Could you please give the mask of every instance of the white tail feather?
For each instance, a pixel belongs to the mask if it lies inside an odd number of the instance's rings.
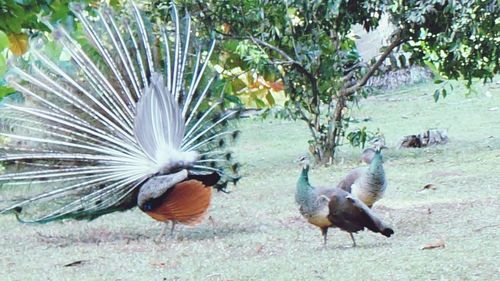
[[[221,102],[209,102],[210,87],[215,79],[205,79],[214,45],[213,40],[206,51],[200,49],[192,50],[190,45],[193,31],[188,15],[184,24],[180,25],[176,7],[172,7],[172,32],[166,27],[161,27],[161,40],[150,41],[152,37],[137,6],[131,1],[131,14],[115,16],[107,7],[97,11],[97,18],[90,20],[81,4],[72,4],[71,9],[81,23],[92,48],[83,47],[64,26],[47,24],[56,42],[72,60],[63,64],[43,54],[43,45],[33,41],[37,48],[29,50],[33,63],[29,68],[13,66],[10,70],[9,84],[22,94],[26,100],[25,104],[7,103],[0,112],[0,142],[7,144],[0,148],[0,162],[5,168],[0,174],[0,197],[8,199],[0,201],[0,213],[16,210],[21,220],[31,222],[45,222],[64,218],[91,219],[103,214],[136,206],[138,189],[145,180],[158,174],[170,174],[180,168],[189,169],[190,173],[218,173],[225,183],[238,177],[227,168],[233,164],[220,144],[233,135],[227,128],[227,120],[233,118],[234,112],[224,114],[220,109]],[[163,65],[155,65],[153,50],[162,50]],[[156,42],[160,42],[164,45],[157,49]],[[165,71],[164,77],[159,72],[163,67]]]

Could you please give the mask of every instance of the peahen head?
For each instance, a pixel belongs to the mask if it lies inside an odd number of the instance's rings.
[[[363,150],[361,158],[362,162],[367,163],[365,164],[370,164],[375,155],[376,151],[375,148],[367,148]]]
[[[300,164],[304,170],[309,170],[310,164],[310,159],[309,155],[306,154],[301,156],[295,161]]]
[[[376,153],[377,152],[381,152],[383,150],[381,149],[386,149],[389,147],[385,146],[385,139],[382,137],[377,137],[371,141],[372,146]]]

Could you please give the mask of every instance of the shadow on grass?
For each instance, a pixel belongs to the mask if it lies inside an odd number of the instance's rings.
[[[39,242],[57,247],[65,247],[76,244],[102,244],[119,243],[128,244],[132,242],[147,242],[152,241],[157,238],[159,230],[154,232],[146,229],[135,231],[130,231],[129,229],[121,230],[112,230],[106,227],[98,227],[84,230],[77,233],[63,234],[49,234],[36,231],[36,239]],[[248,226],[229,225],[211,227],[210,225],[196,227],[179,227],[175,229],[174,237],[165,236],[162,241],[168,240],[177,241],[195,241],[212,240],[216,238],[221,238],[248,233],[246,234],[250,234],[256,231],[256,230]]]

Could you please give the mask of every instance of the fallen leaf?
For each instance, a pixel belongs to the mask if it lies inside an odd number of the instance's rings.
[[[87,262],[86,260],[79,260],[77,261],[76,261],[63,265],[63,267],[67,267],[78,266],[83,264]]]
[[[164,268],[166,266],[165,262],[156,261],[152,261],[151,264],[153,266],[159,268]]]
[[[435,185],[433,184],[426,184],[423,188],[418,191],[429,190],[435,190],[437,189]]]
[[[423,250],[439,248],[444,248],[445,246],[444,240],[440,239],[436,241],[431,243],[426,244],[420,249]]]
[[[262,245],[258,245],[256,248],[256,252],[257,254],[261,254],[264,248],[264,245],[260,244]]]

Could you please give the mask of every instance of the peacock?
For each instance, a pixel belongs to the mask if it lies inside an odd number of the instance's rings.
[[[149,23],[136,4],[130,1],[125,12],[117,13],[105,5],[92,10],[80,3],[72,3],[70,8],[85,32],[85,37],[60,24],[43,23],[51,30],[51,38],[32,38],[29,64],[22,61],[11,63],[6,81],[24,97],[24,103],[11,102],[3,104],[0,113],[0,138],[4,144],[0,149],[0,199],[0,214],[14,213],[22,223],[43,223],[66,219],[91,220],[112,212],[122,211],[137,207],[155,220],[172,223],[172,232],[176,223],[191,225],[199,223],[206,213],[211,201],[212,188],[225,191],[229,183],[235,183],[239,180],[238,166],[229,147],[238,134],[233,119],[237,118],[239,110],[225,109],[223,96],[212,90],[216,76],[207,72],[216,41],[207,42],[195,37],[196,31],[192,25],[189,14],[180,19],[175,6],[171,5],[171,22],[160,26]],[[70,59],[62,60],[45,53],[55,45],[62,49],[62,55]]]
[[[351,170],[337,185],[337,187],[351,193],[354,197],[359,199],[364,202],[367,206],[371,208],[375,202],[381,199],[385,192],[387,185],[387,181],[384,170],[381,150],[386,147],[380,144],[375,144],[375,148],[368,148],[363,151],[362,160],[370,166],[364,167],[359,167]]]
[[[384,223],[372,210],[361,201],[357,199],[349,193],[342,189],[334,187],[326,188],[316,188],[311,185],[308,178],[309,166],[309,161],[308,156],[303,156],[299,160],[303,167],[297,182],[295,200],[299,206],[299,210],[302,216],[310,223],[320,228],[323,236],[323,245],[326,245],[328,228],[333,227],[339,228],[344,231],[348,232],[353,242],[354,247],[356,244],[353,234],[366,228],[374,232],[390,237],[394,232],[391,228]]]

